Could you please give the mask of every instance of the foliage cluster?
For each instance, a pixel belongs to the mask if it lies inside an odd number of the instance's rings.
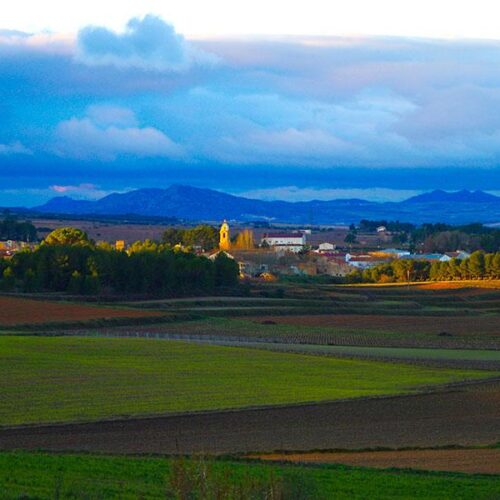
[[[162,238],[162,242],[171,246],[180,245],[187,247],[201,247],[202,249],[207,251],[212,250],[218,247],[219,234],[217,229],[212,226],[203,224],[195,227],[186,229],[182,228],[171,227],[164,231]]]
[[[37,240],[37,231],[34,225],[28,221],[18,221],[16,217],[6,213],[4,217],[0,222],[0,240],[9,240],[18,241],[33,242]]]
[[[15,254],[10,261],[0,261],[0,289],[9,291],[18,290],[27,292],[42,291],[68,292],[74,294],[96,294],[102,291],[108,293],[141,293],[159,296],[174,296],[192,293],[211,293],[216,287],[236,285],[238,278],[238,264],[224,254],[220,254],[213,260],[184,251],[173,249],[166,245],[160,245],[147,241],[134,244],[129,252],[117,251],[108,245],[95,246],[85,233],[73,228],[61,228],[49,234],[45,241],[34,250],[26,250]]]
[[[494,279],[500,279],[500,252],[486,254],[482,251],[474,251],[468,259],[453,258],[449,261],[442,262],[438,261],[431,262],[423,260],[403,259],[397,259],[362,271],[356,270],[346,278],[351,282],[377,282],[381,283],[436,280],[436,281],[449,280]]]
[[[487,252],[495,252],[500,251],[500,229],[485,226],[479,223],[457,226],[441,223],[426,223],[419,226],[409,223],[402,223],[398,221],[374,220],[361,220],[358,227],[363,231],[374,232],[378,226],[383,226],[393,233],[393,244],[407,244],[413,249],[417,247],[426,252],[445,252],[460,249],[468,251],[483,250]]]

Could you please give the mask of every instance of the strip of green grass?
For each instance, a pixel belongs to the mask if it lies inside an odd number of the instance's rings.
[[[284,498],[322,499],[339,498],[363,498],[368,499],[391,498],[434,498],[487,499],[498,498],[500,491],[500,478],[496,476],[473,476],[455,473],[440,473],[380,470],[342,466],[298,466],[252,463],[221,460],[202,464],[209,472],[208,483],[217,483],[225,491],[236,485],[258,485],[273,482],[278,485]],[[16,452],[12,453],[0,453],[0,487],[3,499],[35,498],[40,500],[58,498],[115,499],[157,499],[168,498],[172,488],[170,478],[176,465],[171,459],[81,455],[53,455],[49,454]],[[265,498],[261,495],[250,498]]]
[[[192,411],[307,402],[417,391],[420,386],[488,376],[480,371],[443,369],[361,360],[350,360],[240,348],[148,339],[0,337],[0,425],[44,422],[88,420],[119,416]]]
[[[369,347],[347,346],[302,344],[281,343],[271,342],[255,342],[221,341],[221,345],[233,345],[239,347],[253,347],[278,351],[306,353],[310,352],[336,355],[334,354],[367,356],[380,358],[401,359],[442,360],[473,361],[500,362],[500,351],[490,350],[456,349],[403,348],[381,347]]]

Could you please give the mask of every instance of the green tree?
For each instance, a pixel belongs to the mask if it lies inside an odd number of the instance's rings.
[[[28,293],[36,291],[38,287],[36,274],[35,273],[32,269],[27,269],[24,275],[23,284],[23,291]]]
[[[183,244],[187,246],[198,246],[207,251],[217,248],[219,240],[219,233],[217,229],[212,226],[206,225],[199,225],[191,229],[185,230],[183,237]]]
[[[215,267],[215,286],[232,286],[236,285],[238,281],[239,271],[239,266],[235,260],[227,256],[225,252],[219,252],[214,261]]]
[[[16,281],[14,272],[10,266],[6,268],[5,268],[2,274],[2,279],[0,283],[1,287],[4,291],[12,291],[15,287]]]
[[[356,234],[353,232],[349,232],[344,239],[344,242],[348,244],[351,246],[358,241],[356,239]]]
[[[77,295],[82,293],[83,285],[84,278],[80,272],[75,270],[71,275],[71,277],[68,284],[68,292],[72,294],[77,294]]]
[[[181,229],[170,227],[165,230],[162,236],[162,242],[172,247],[178,244],[182,244],[184,235],[184,231]]]
[[[473,278],[480,278],[484,276],[485,272],[485,255],[483,251],[475,251],[470,255],[469,260],[469,269],[471,274]]]
[[[49,245],[56,245],[79,246],[93,246],[92,242],[89,238],[86,232],[76,228],[70,227],[63,227],[55,230],[50,233],[44,240],[44,244]]]
[[[393,262],[393,267],[395,276],[399,282],[411,281],[414,278],[415,268],[415,261],[408,259],[399,259]]]

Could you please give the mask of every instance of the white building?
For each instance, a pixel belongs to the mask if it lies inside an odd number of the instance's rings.
[[[454,252],[447,252],[444,254],[442,256],[439,260],[442,262],[446,262],[451,260],[453,258],[459,259],[461,260],[466,259],[470,257],[470,253],[460,250],[458,250]]]
[[[263,244],[272,248],[277,251],[284,251],[297,253],[304,249],[306,242],[306,236],[302,233],[267,233],[263,235],[261,242],[261,247]]]
[[[329,252],[335,250],[336,246],[334,244],[326,242],[319,244],[318,250],[320,253],[323,252]]]

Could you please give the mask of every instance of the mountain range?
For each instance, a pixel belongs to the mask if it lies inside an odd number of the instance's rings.
[[[491,223],[500,222],[500,197],[480,191],[469,191],[447,192],[439,190],[421,194],[400,202],[377,202],[358,199],[339,199],[327,201],[314,200],[305,202],[267,201],[245,198],[213,190],[181,185],[173,185],[165,189],[155,188],[139,189],[124,193],[113,193],[95,201],[73,199],[65,196],[53,198],[43,205],[32,209],[37,212],[47,214],[82,215],[138,215],[148,217],[173,217],[187,221],[218,221],[225,219],[244,222],[259,221],[305,224],[338,224],[355,223],[362,219],[378,220],[383,219],[417,223],[432,222],[442,222],[452,224],[461,224],[474,222]]]

